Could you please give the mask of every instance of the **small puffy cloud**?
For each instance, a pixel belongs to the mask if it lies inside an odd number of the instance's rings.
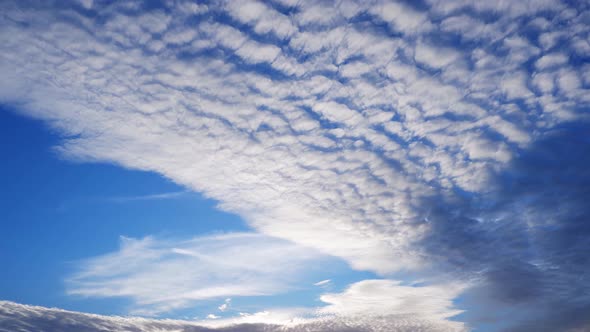
[[[226,298],[228,299],[225,299],[224,303],[223,303],[218,307],[219,311],[224,312],[228,309],[231,303],[231,298]]]
[[[294,34],[297,30],[289,17],[270,7],[262,2],[256,1],[227,1],[225,4],[225,8],[231,16],[242,22],[253,26],[255,31],[260,34],[273,33],[280,38],[287,38]]]
[[[177,45],[182,44],[186,44],[194,40],[197,34],[196,30],[189,29],[184,30],[176,31],[168,31],[163,37],[163,41],[168,44]]]
[[[470,139],[464,144],[464,148],[467,154],[470,158],[474,160],[481,159],[489,159],[498,160],[504,162],[510,161],[511,155],[508,148],[503,142],[494,142],[488,139],[478,137]]]
[[[543,56],[536,61],[535,65],[537,69],[541,70],[545,70],[551,68],[558,67],[562,66],[568,62],[569,58],[566,54],[560,53],[555,53],[553,54],[548,54]]]
[[[416,34],[429,31],[432,27],[432,25],[426,13],[418,11],[402,2],[388,1],[384,1],[371,7],[368,11],[387,23],[394,29],[410,35]]]
[[[533,76],[533,84],[543,93],[551,93],[555,86],[555,75],[550,73],[538,73]]]
[[[519,99],[531,97],[532,93],[528,87],[528,81],[529,77],[525,73],[517,72],[510,76],[505,78],[500,84],[501,89],[506,95],[509,100]]]
[[[420,42],[416,45],[415,52],[415,60],[420,63],[424,64],[430,67],[438,69],[447,66],[460,58],[460,53],[455,50],[449,48],[437,47]]]
[[[567,94],[571,92],[575,92],[582,85],[579,77],[577,73],[572,71],[566,71],[561,71],[558,75],[557,81],[558,85],[563,92]]]
[[[327,102],[325,103],[321,103],[315,104],[313,109],[326,119],[333,122],[342,123],[352,126],[356,125],[363,116],[352,110],[345,105],[340,103],[332,102]]]

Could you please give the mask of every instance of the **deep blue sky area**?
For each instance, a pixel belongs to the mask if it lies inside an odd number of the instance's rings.
[[[129,170],[114,165],[72,162],[61,158],[52,148],[60,143],[60,136],[40,122],[14,113],[12,109],[1,107],[0,112],[0,153],[2,160],[0,167],[0,209],[2,213],[0,239],[0,299],[30,304],[50,306],[108,314],[121,313],[122,300],[85,300],[65,295],[63,280],[77,260],[114,251],[119,248],[119,236],[138,238],[150,235],[159,235],[185,238],[222,229],[227,232],[247,230],[240,217],[215,209],[215,202],[193,193],[154,173]],[[152,199],[150,195],[177,193],[168,199]]]

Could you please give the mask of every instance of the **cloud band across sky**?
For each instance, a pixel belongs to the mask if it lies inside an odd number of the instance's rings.
[[[538,0],[502,2],[428,0],[420,3],[365,1],[282,1],[271,2],[225,1],[202,3],[164,0],[158,7],[134,1],[117,2],[85,1],[65,6],[59,2],[3,1],[0,19],[1,60],[0,102],[17,106],[22,113],[45,121],[63,134],[63,143],[55,148],[65,157],[81,161],[104,161],[135,169],[155,171],[185,187],[220,201],[220,208],[239,214],[257,231],[348,262],[353,269],[371,271],[385,278],[409,274],[435,285],[452,281],[469,287],[474,305],[489,308],[515,308],[512,330],[551,325],[556,330],[588,326],[588,320],[568,318],[590,308],[587,254],[590,250],[587,200],[590,188],[588,118],[590,76],[589,3]]]

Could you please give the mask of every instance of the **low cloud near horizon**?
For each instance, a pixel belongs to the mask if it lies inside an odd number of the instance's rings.
[[[427,286],[421,287],[405,286],[396,281],[375,279],[362,281],[351,285],[341,293],[328,293],[321,296],[321,300],[326,306],[315,308],[286,308],[250,313],[240,313],[238,317],[221,319],[211,314],[206,319],[189,321],[106,316],[80,313],[52,308],[23,305],[0,300],[0,331],[19,331],[24,332],[51,331],[119,331],[245,331],[378,331],[407,332],[411,331],[454,332],[468,331],[464,323],[447,319],[461,312],[453,308],[452,299],[462,290],[455,285]]]

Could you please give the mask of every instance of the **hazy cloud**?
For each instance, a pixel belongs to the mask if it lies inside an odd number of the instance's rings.
[[[140,239],[122,238],[120,251],[89,259],[79,263],[79,270],[68,281],[68,293],[73,295],[103,297],[116,297],[125,296],[134,299],[134,307],[132,313],[146,315],[158,314],[180,308],[186,308],[196,301],[231,296],[271,295],[285,292],[296,286],[302,272],[313,264],[327,259],[312,250],[300,247],[291,243],[257,234],[243,233],[231,233],[198,237],[187,240],[170,240],[151,237]],[[218,309],[224,311],[229,307],[231,299],[227,299]]]

